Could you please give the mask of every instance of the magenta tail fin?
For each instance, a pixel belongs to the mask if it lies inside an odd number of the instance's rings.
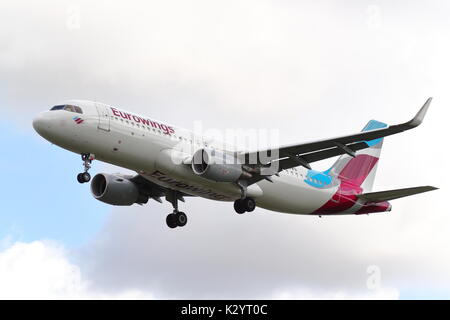
[[[381,151],[383,139],[378,139],[366,142],[369,146],[369,148],[363,149],[357,152],[355,157],[351,157],[350,155],[342,155],[329,170],[329,174],[339,178],[340,179],[355,186],[361,187],[366,192],[371,190],[372,188]],[[387,124],[371,119],[362,131],[367,131],[387,127]]]

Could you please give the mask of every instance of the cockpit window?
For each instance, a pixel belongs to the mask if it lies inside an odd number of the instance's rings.
[[[65,111],[74,112],[75,112],[75,110],[74,106],[68,105],[67,104],[64,108]]]
[[[59,105],[52,108],[51,107],[51,111],[59,110],[63,110],[76,113],[82,114],[83,112],[81,108],[77,106],[69,105]]]

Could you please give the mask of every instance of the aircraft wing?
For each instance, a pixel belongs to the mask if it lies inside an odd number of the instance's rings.
[[[259,150],[254,152],[243,153],[238,156],[246,163],[250,166],[264,167],[273,164],[278,164],[278,168],[277,172],[294,167],[303,166],[310,169],[310,163],[332,157],[344,154],[348,154],[353,156],[356,151],[369,147],[372,141],[381,138],[415,128],[421,124],[430,105],[432,98],[429,98],[422,107],[413,119],[405,123],[389,126],[384,128],[361,132],[354,134],[299,144],[283,146],[276,149]],[[266,163],[260,160],[262,155],[272,155],[277,153],[277,157]],[[271,173],[276,175],[276,172]]]
[[[420,186],[422,187],[417,187],[400,189],[369,193],[363,194],[356,196],[361,200],[369,202],[379,202],[392,200],[413,195],[438,189],[438,188],[430,186]]]
[[[170,189],[160,186],[150,181],[144,177],[138,174],[139,175],[125,177],[127,178],[138,186],[140,192],[145,195],[154,200],[161,203],[162,202],[161,197],[165,197],[169,193]],[[178,200],[184,202],[184,197],[192,197],[194,196],[178,191],[177,194]]]

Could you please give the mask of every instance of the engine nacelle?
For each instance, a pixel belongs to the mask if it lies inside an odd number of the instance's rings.
[[[93,179],[91,183],[91,191],[94,197],[98,200],[111,205],[120,206],[130,206],[136,203],[142,204],[148,202],[148,197],[140,194],[139,189],[135,183],[123,177],[115,175],[105,174],[97,174]]]
[[[200,149],[194,153],[192,160],[192,169],[195,174],[207,179],[219,182],[234,182],[238,180],[243,176],[248,176],[248,173],[243,171],[241,163],[233,156],[219,151],[207,149]]]

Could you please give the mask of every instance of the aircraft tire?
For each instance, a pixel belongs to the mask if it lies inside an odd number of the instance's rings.
[[[85,182],[82,176],[82,173],[80,173],[79,175],[78,173],[77,180],[80,184],[86,183]]]
[[[176,218],[176,222],[178,227],[184,227],[187,223],[188,219],[186,214],[183,212],[179,212],[175,214]]]
[[[178,226],[177,223],[177,219],[176,214],[172,214],[174,213],[170,214],[166,217],[166,222],[168,227],[172,229],[176,228]]]
[[[242,201],[243,202],[243,206],[247,212],[251,212],[255,210],[256,206],[255,200],[252,198],[246,198],[240,201]]]
[[[91,178],[91,175],[87,172],[85,172],[81,174],[81,177],[84,183],[86,183],[90,182]]]
[[[243,201],[240,199],[239,199],[234,202],[234,207],[235,211],[239,214],[243,214],[246,211],[244,205],[243,206]]]

